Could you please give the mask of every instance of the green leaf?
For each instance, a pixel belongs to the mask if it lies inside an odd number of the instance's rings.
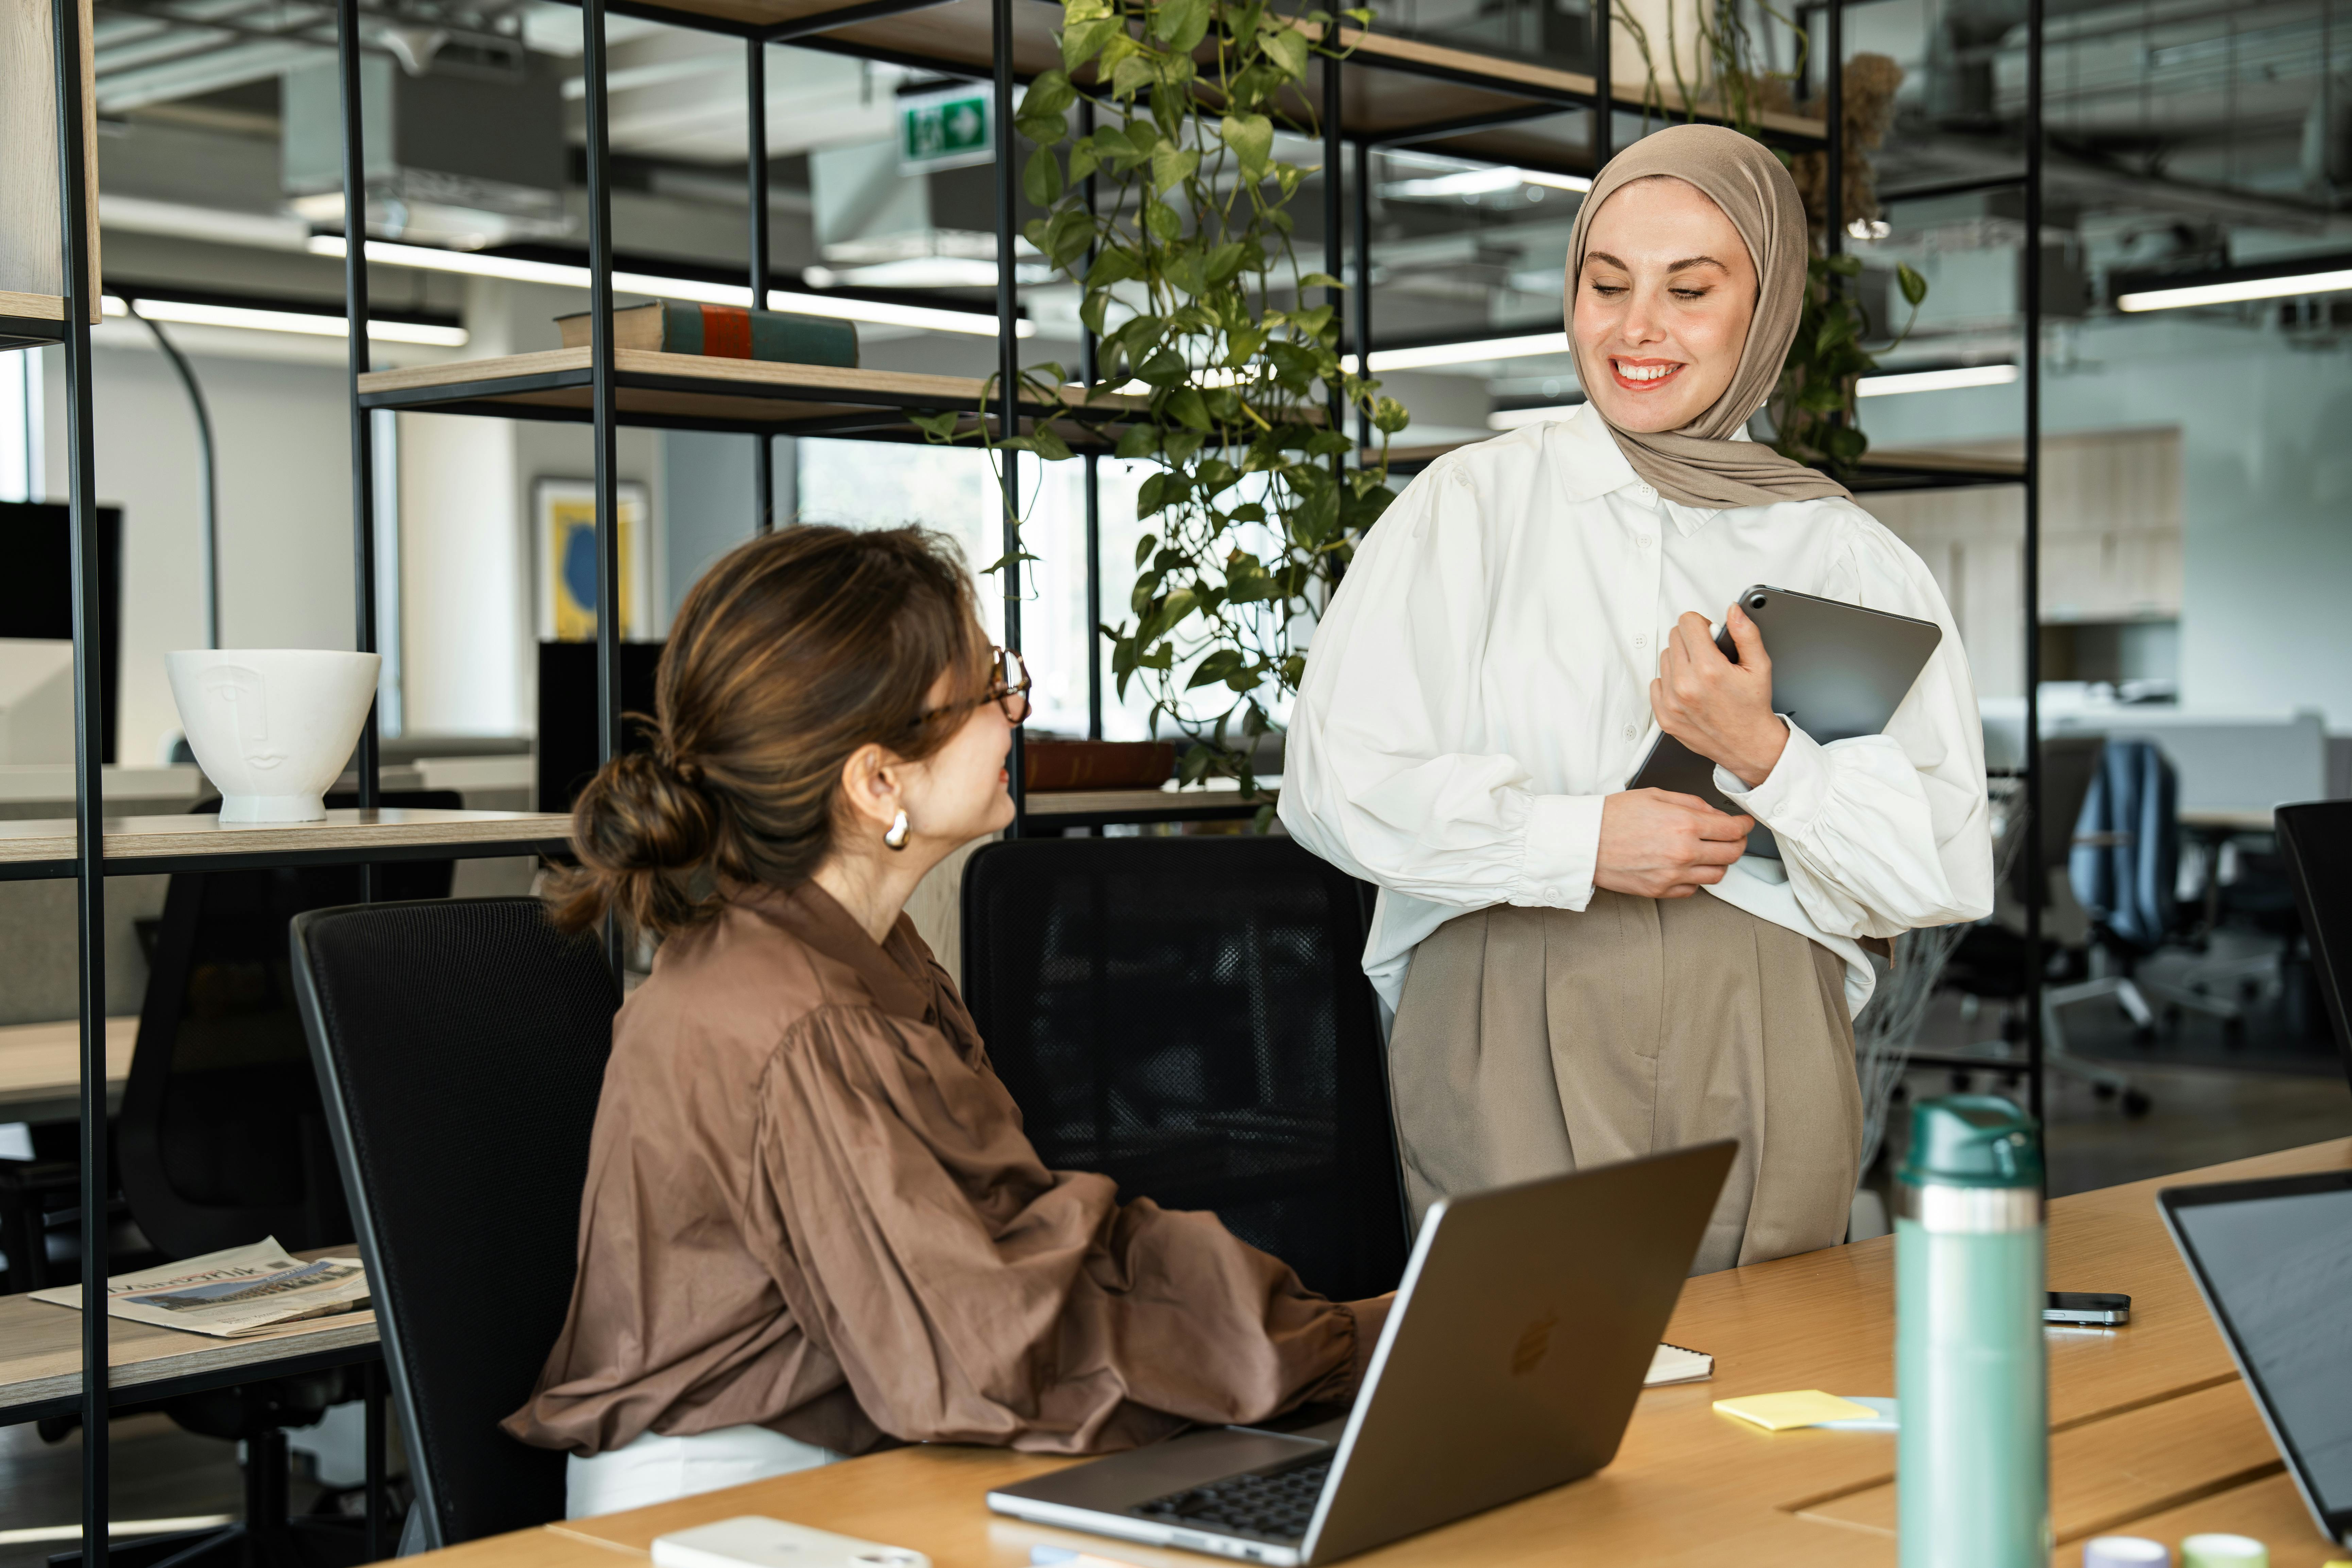
[[[1161,142],[1155,147],[1151,161],[1153,184],[1162,191],[1175,191],[1198,169],[1201,155],[1197,150],[1179,148],[1174,142]]]
[[[1102,289],[1118,282],[1129,280],[1141,276],[1141,268],[1131,252],[1112,245],[1100,250],[1084,278],[1082,286],[1088,290]]]
[[[1111,85],[1115,96],[1125,98],[1151,84],[1157,75],[1155,64],[1149,55],[1131,53],[1119,59],[1112,71]]]
[[[1154,386],[1161,387],[1171,386],[1181,381],[1189,373],[1189,368],[1181,355],[1171,349],[1163,348],[1143,362],[1137,369],[1137,377]]]
[[[1193,387],[1186,386],[1177,389],[1166,401],[1164,406],[1165,415],[1188,428],[1207,433],[1213,426],[1201,392]]]
[[[1410,414],[1402,403],[1392,397],[1380,397],[1374,405],[1372,422],[1375,428],[1384,434],[1393,435],[1406,428],[1410,422]]]
[[[1182,229],[1181,218],[1174,207],[1163,201],[1152,200],[1146,205],[1144,216],[1146,226],[1154,237],[1164,243],[1172,243],[1181,237]]]
[[[1042,459],[1048,461],[1060,461],[1069,459],[1073,455],[1072,450],[1062,437],[1045,425],[1040,424],[1034,429],[1033,448]]]
[[[1115,17],[1103,17],[1067,27],[1061,34],[1060,47],[1066,70],[1074,70],[1095,57],[1112,37],[1125,36],[1121,20]]]
[[[1929,285],[1925,277],[1907,264],[1898,262],[1896,268],[1899,288],[1907,304],[1915,309],[1922,305],[1928,293]]]
[[[1273,132],[1270,119],[1263,114],[1226,115],[1218,122],[1221,138],[1235,154],[1244,177],[1254,181],[1264,176],[1271,154]]]
[[[953,439],[960,418],[958,413],[950,412],[932,415],[911,414],[908,417],[910,423],[922,431],[930,440],[942,442]]]
[[[1049,69],[1036,77],[1030,84],[1023,98],[1018,112],[1024,117],[1049,117],[1059,119],[1076,101],[1078,94],[1067,74],[1064,70]]]
[[[1160,0],[1153,13],[1149,30],[1150,35],[1167,43],[1172,51],[1188,54],[1203,39],[1210,21],[1212,7],[1209,0]]]
[[[1229,241],[1213,247],[1205,258],[1203,270],[1207,281],[1213,285],[1221,285],[1231,279],[1239,269],[1246,253],[1244,246],[1240,242]]]
[[[1023,182],[1024,193],[1033,204],[1039,206],[1050,206],[1060,198],[1065,188],[1060,161],[1051,147],[1038,146],[1029,158],[1024,169]]]
[[[1135,553],[1134,563],[1139,569],[1157,546],[1158,541],[1153,535],[1146,534],[1139,540]]]
[[[1340,279],[1325,271],[1314,271],[1302,276],[1298,280],[1298,287],[1302,289],[1316,288],[1339,289],[1346,286]]]
[[[1170,477],[1165,471],[1148,475],[1138,489],[1137,517],[1140,519],[1151,516],[1160,510]],[[1139,593],[1143,584],[1138,584]]]
[[[1147,424],[1129,426],[1122,434],[1113,454],[1120,459],[1134,460],[1149,458],[1158,447],[1160,432],[1156,426]],[[1142,557],[1139,546],[1139,563]]]
[[[1282,21],[1262,36],[1261,43],[1265,55],[1286,78],[1295,80],[1305,76],[1309,52],[1309,44],[1305,35]]]
[[[1161,443],[1161,448],[1170,462],[1180,466],[1189,461],[1206,441],[1205,433],[1186,429],[1166,431]]]

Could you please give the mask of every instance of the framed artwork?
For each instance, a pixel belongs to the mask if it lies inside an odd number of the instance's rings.
[[[596,586],[595,489],[592,480],[544,478],[532,482],[532,509],[538,563],[538,636],[541,641],[589,641],[597,632]],[[619,581],[618,595],[623,640],[649,641],[656,636],[652,615],[651,546],[646,486],[624,481],[617,486]]]

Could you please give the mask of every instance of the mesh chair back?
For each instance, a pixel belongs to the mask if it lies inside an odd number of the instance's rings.
[[[361,898],[361,867],[315,865],[172,875],[156,935],[120,1122],[119,1161],[124,1196],[143,1234],[168,1258],[192,1256],[273,1237],[290,1249],[346,1245],[353,1235],[295,1000],[288,943],[289,923],[302,911],[354,903]],[[390,899],[446,898],[452,885],[453,861],[396,861],[379,868],[379,895]],[[385,805],[454,810],[464,804],[456,791],[386,793]],[[355,805],[349,794],[329,799],[331,807]]]
[[[516,1443],[496,1425],[526,1402],[565,1316],[576,1266],[576,1236],[590,1142],[618,996],[597,942],[560,936],[533,899],[490,899],[384,904],[317,911],[295,920],[292,942],[299,1000],[373,1289],[429,1543],[439,1547],[563,1517],[564,1455]]]
[[[2352,799],[2278,807],[2274,818],[2279,846],[2292,883],[2315,977],[2348,1077],[2352,1077],[2352,1016],[2347,1016],[2347,1005],[2352,1005]]]
[[[1122,1199],[1149,1196],[1166,1207],[1214,1210],[1234,1235],[1289,1262],[1310,1288],[1344,1300],[1393,1289],[1404,1265],[1407,1235],[1375,999],[1360,968],[1367,926],[1365,889],[1286,838],[1204,837],[1016,840],[983,847],[966,863],[962,897],[964,994],[996,1069],[1023,1110],[1027,1131],[1048,1167],[1101,1172],[1118,1180]]]

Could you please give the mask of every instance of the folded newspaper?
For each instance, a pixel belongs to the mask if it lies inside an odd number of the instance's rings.
[[[330,1258],[309,1261],[294,1258],[272,1239],[108,1279],[108,1314],[112,1317],[218,1337],[240,1337],[304,1320],[367,1309],[370,1292],[362,1263],[356,1258]],[[33,1292],[33,1300],[79,1310],[82,1304],[81,1288],[77,1285]]]

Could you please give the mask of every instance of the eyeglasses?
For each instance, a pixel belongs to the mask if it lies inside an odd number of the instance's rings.
[[[1032,710],[1029,696],[1033,680],[1019,652],[993,647],[991,651],[993,675],[988,689],[978,698],[927,711],[914,721],[919,726],[944,715],[966,712],[993,700],[1013,725],[1023,724]]]

